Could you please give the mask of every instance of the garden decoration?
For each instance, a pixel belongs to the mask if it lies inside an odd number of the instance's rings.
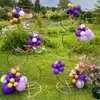
[[[84,68],[86,74],[89,80],[89,83],[93,85],[92,93],[93,93],[94,98],[99,99],[100,99],[100,56],[94,56],[90,55],[92,56],[87,56],[89,57],[85,56],[83,60],[82,58],[82,61],[81,61]]]
[[[8,15],[10,19],[10,23],[13,24],[21,24],[22,22],[22,20],[25,14],[22,8],[18,7],[15,7],[15,8],[11,10],[8,14]]]
[[[46,51],[45,47],[42,48],[42,50],[37,50],[37,47],[41,45],[42,39],[42,37],[38,34],[40,33],[31,33],[29,37],[31,38],[28,40],[28,46],[29,44],[32,48],[32,50],[33,50],[37,53],[43,53],[41,52]]]
[[[81,24],[76,32],[76,36],[82,41],[91,40],[94,38],[94,33],[88,28],[83,24],[82,25]]]
[[[57,80],[59,81],[56,85],[57,90],[61,92],[62,93],[68,93],[72,94],[71,88],[72,86],[71,87],[67,80],[64,80],[63,82],[63,78],[60,78],[62,73],[63,71],[64,73],[64,66],[65,66],[64,62],[60,61],[62,60],[57,60],[57,61],[52,63],[51,66],[53,68],[53,72],[56,76]],[[64,88],[62,87],[67,88],[66,90],[64,89],[65,90],[61,89]],[[62,75],[62,77],[63,77],[63,76]]]
[[[71,78],[72,83],[76,85],[76,87],[80,89],[83,88],[84,88],[85,84],[88,80],[87,76],[86,75],[83,67],[81,63],[80,64],[76,64],[76,67],[71,71],[69,75]]]
[[[21,92],[25,90],[28,80],[26,76],[23,76],[20,72],[20,68],[19,67],[15,67],[13,68],[4,75],[1,77],[1,82],[3,83],[2,88],[3,93],[6,94],[11,94],[16,91]]]
[[[74,15],[74,16],[78,15],[81,10],[81,6],[80,5],[68,3],[67,7],[68,7],[67,11],[66,12],[67,14]]]

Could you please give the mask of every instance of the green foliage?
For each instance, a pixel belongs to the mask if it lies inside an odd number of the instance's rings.
[[[28,7],[32,9],[34,8],[34,3],[33,5],[32,0],[19,0],[18,2],[18,6],[24,7]]]
[[[93,16],[93,12],[89,11],[88,11],[84,13],[82,17],[84,21],[89,21],[87,22],[92,23],[93,19],[92,20]]]
[[[0,21],[0,30],[3,28],[8,26],[9,25],[11,24],[7,21]]]
[[[35,0],[35,12],[40,12],[40,0]]]
[[[59,0],[59,7],[63,9],[67,8],[67,3],[68,5],[69,0]]]
[[[29,34],[27,32],[20,30],[16,30],[18,31],[12,31],[7,34],[4,40],[4,43],[2,47],[2,50],[7,51],[8,50],[12,50],[12,46],[16,48],[18,47],[22,49],[23,49],[23,45],[26,45],[28,41],[29,37]]]
[[[0,6],[3,7],[8,6],[9,7],[13,7],[13,5],[16,5],[16,0],[0,0]]]
[[[8,14],[8,12],[12,9],[9,7],[5,7],[1,9],[0,10],[0,19],[8,20],[9,19]]]

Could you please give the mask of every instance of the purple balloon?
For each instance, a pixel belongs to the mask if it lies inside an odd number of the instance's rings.
[[[53,67],[51,68],[56,68],[56,64],[54,63],[53,62],[51,66]]]
[[[81,74],[79,77],[79,78],[81,81],[85,81],[86,75],[85,74]]]
[[[86,28],[82,28],[81,31],[86,31]]]
[[[61,60],[58,60],[58,63],[61,64]]]
[[[27,84],[28,80],[26,76],[22,76],[20,79],[20,82],[22,82],[26,84]]]
[[[41,41],[37,41],[36,44],[38,47],[41,43]]]
[[[79,11],[78,13],[78,10],[74,10],[74,15],[78,15]]]
[[[16,88],[17,91],[22,92],[24,89],[25,91],[26,85],[26,84],[22,82],[19,82],[17,87]]]
[[[61,66],[64,67],[65,63],[64,65],[64,62],[61,62]]]
[[[10,71],[8,71],[7,74],[8,75],[12,72]]]
[[[70,8],[68,9],[70,14],[74,14],[74,9],[72,8]]]
[[[76,33],[76,36],[79,37],[82,35],[80,33],[82,32],[78,30]]]
[[[77,75],[80,75],[80,71],[76,71]]]
[[[54,74],[58,74],[59,72],[59,70],[58,69],[54,69]]]
[[[37,41],[38,40],[42,41],[42,38],[39,34],[37,37]]]
[[[20,12],[21,11],[20,7],[17,7],[15,8],[17,12]]]
[[[61,66],[62,65],[58,63],[57,66],[57,68],[60,68]]]
[[[70,14],[69,8],[66,12],[68,14]]]
[[[30,45],[34,45],[33,44],[32,40],[28,40],[28,44]]]
[[[7,87],[8,84],[6,83],[2,85],[2,90],[4,93],[5,94],[10,94],[14,92],[15,88],[14,87],[10,88]]]
[[[60,67],[59,70],[61,72],[65,71],[64,70],[64,67]]]
[[[17,82],[21,81],[20,80],[20,77],[16,77],[15,80]]]
[[[30,34],[29,38],[30,36],[30,39],[34,38],[33,34]]]
[[[15,78],[15,75],[10,72],[8,76],[11,78]]]
[[[87,36],[87,39],[90,40],[94,39],[94,33],[93,33],[89,36]]]
[[[88,39],[87,36],[82,36],[78,38],[82,41],[86,41]]]
[[[13,16],[18,18],[20,16],[18,12],[13,12]]]
[[[80,9],[82,8],[78,5],[76,9],[78,11],[82,10]]]

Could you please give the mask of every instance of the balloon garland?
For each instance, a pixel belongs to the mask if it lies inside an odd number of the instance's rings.
[[[66,12],[67,14],[74,15],[74,16],[78,15],[81,10],[81,6],[80,5],[68,3],[67,7],[68,7],[67,11]]]
[[[81,89],[82,88],[83,88],[85,84],[88,80],[88,79],[84,71],[84,69],[81,63],[80,64],[76,64],[76,67],[71,71],[69,75],[71,78],[73,84],[76,84],[76,87]]]
[[[79,26],[77,31],[76,32],[76,36],[82,41],[90,40],[94,39],[94,34],[89,28],[85,28],[87,27],[83,24]]]
[[[25,14],[22,8],[18,7],[15,7],[15,8],[11,10],[8,14],[8,15],[10,19],[10,23],[13,24],[21,24],[22,22],[22,20]]]
[[[11,94],[16,91],[21,92],[25,90],[28,80],[26,76],[23,76],[20,72],[20,68],[19,67],[15,67],[13,68],[9,71],[5,74],[7,75],[3,75],[1,78],[1,82],[3,83],[2,88],[3,93],[6,94]]]

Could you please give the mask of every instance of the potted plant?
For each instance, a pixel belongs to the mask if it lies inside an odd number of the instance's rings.
[[[92,91],[93,95],[96,99],[100,99],[100,56],[93,58],[95,57],[86,57],[86,56],[81,60],[83,67],[84,65],[85,72],[87,76],[90,83],[93,84],[93,88]]]

